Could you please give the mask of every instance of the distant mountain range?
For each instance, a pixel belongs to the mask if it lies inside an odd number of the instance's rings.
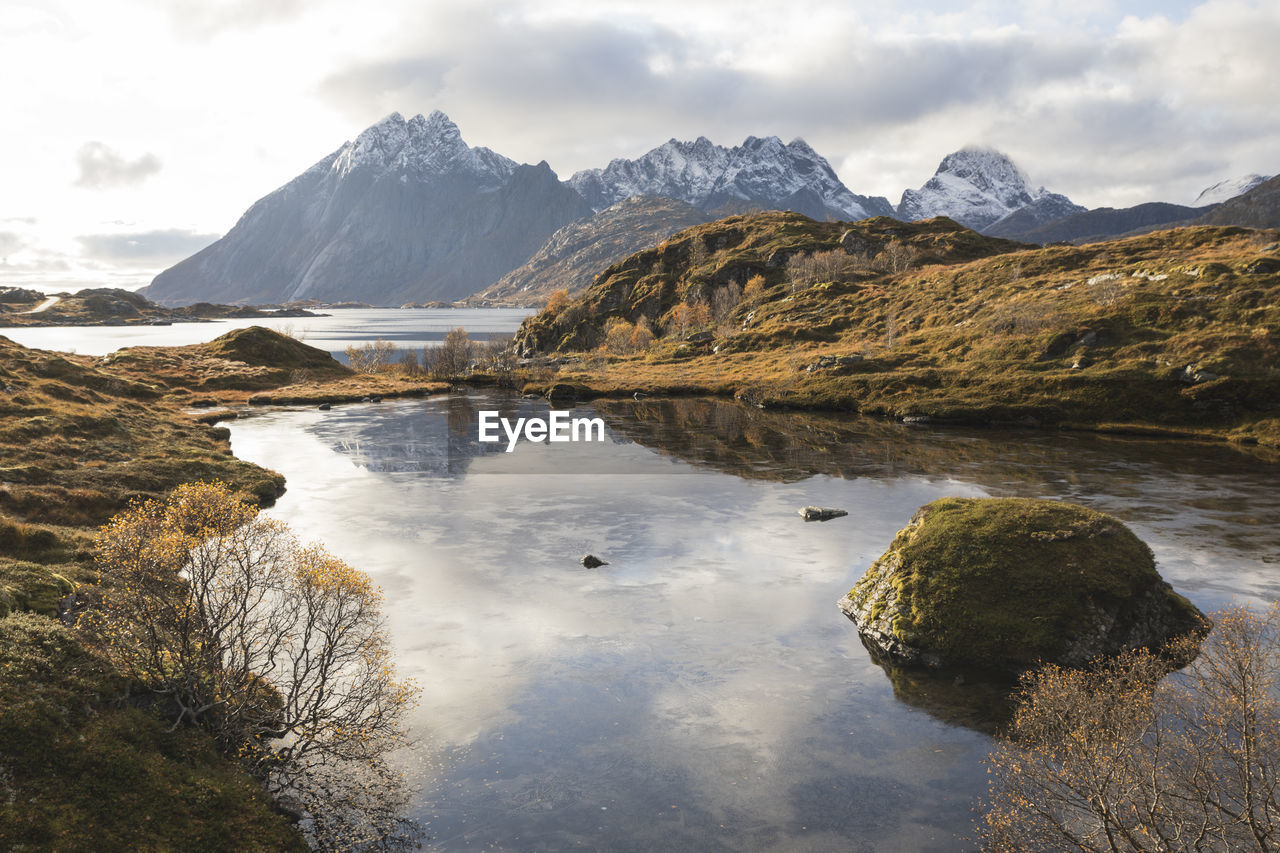
[[[672,139],[635,160],[615,159],[606,168],[580,171],[567,180],[596,211],[635,196],[657,196],[673,198],[710,213],[733,213],[748,209],[789,209],[819,220],[857,220],[878,215],[894,215],[894,208],[886,198],[855,195],[841,182],[830,165],[801,138],[785,144],[776,136],[761,138],[752,136],[730,150],[701,137],[691,143]]]
[[[690,142],[673,139],[634,159],[615,159],[603,168],[580,171],[562,182],[545,162],[524,166],[487,148],[467,146],[457,126],[442,112],[407,119],[395,112],[250,207],[224,238],[158,275],[142,293],[163,306],[197,302],[274,303],[305,299],[395,304],[472,297],[472,302],[534,304],[556,289],[582,290],[608,265],[691,225],[732,214],[761,210],[792,210],[820,220],[856,220],[885,215],[909,221],[945,216],[985,234],[1030,242],[1085,241],[1204,219],[1220,211],[1276,224],[1274,203],[1234,203],[1275,184],[1255,174],[1220,182],[1202,192],[1195,206],[1153,203],[1120,210],[1088,210],[1060,194],[1032,186],[1009,157],[990,148],[966,148],[946,156],[923,187],[905,191],[896,207],[883,197],[856,194],[843,184],[828,162],[803,140],[751,137],[729,149],[702,137]]]

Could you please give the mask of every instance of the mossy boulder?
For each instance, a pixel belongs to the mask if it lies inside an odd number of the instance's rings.
[[[1209,623],[1200,612],[1159,576],[1150,549],[1118,519],[1085,507],[1049,500],[944,498],[922,507],[840,604],[872,648],[896,662],[932,666],[963,665],[1014,671],[1047,662],[1079,667],[1100,656],[1142,647],[1157,648],[1175,636],[1204,631]]]
[[[50,616],[58,615],[60,602],[75,590],[75,586],[67,577],[50,567],[24,561],[9,560],[0,558],[0,617],[4,617],[15,611],[30,611]]]

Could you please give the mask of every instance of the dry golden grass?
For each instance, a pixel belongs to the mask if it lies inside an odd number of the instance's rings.
[[[870,260],[838,269],[832,282],[790,278],[777,257],[834,249],[845,225],[812,222],[792,213],[725,220],[681,233],[662,246],[614,266],[581,298],[528,320],[516,340],[527,350],[557,354],[562,362],[556,380],[582,382],[601,394],[626,392],[734,394],[765,405],[807,407],[971,423],[1013,423],[1206,435],[1280,446],[1280,275],[1276,274],[1280,232],[1227,228],[1183,229],[1088,246],[1031,248],[981,237],[942,219],[908,225],[875,220],[850,226],[845,238]],[[673,304],[751,276],[764,278],[703,343],[682,343],[667,334],[638,356],[587,354],[609,320],[664,316]],[[875,254],[894,242],[911,250],[919,266],[896,273]],[[690,243],[718,247],[694,263]]]

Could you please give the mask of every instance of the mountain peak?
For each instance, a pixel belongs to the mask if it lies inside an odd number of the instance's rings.
[[[360,133],[353,142],[346,143],[336,154],[328,168],[344,175],[358,169],[369,169],[378,173],[395,172],[421,179],[448,173],[462,173],[495,183],[505,180],[516,166],[515,162],[482,148],[473,149],[466,144],[456,124],[443,111],[435,110],[425,117],[421,113],[406,121],[399,112],[393,112]]]
[[[1223,180],[1203,190],[1192,203],[1192,207],[1198,207],[1221,203],[1241,195],[1267,180],[1270,176],[1255,174],[1250,174]]]
[[[1085,210],[1063,196],[1049,192],[1042,187],[1033,189],[1024,174],[1007,154],[989,146],[971,145],[944,156],[932,178],[919,189],[904,191],[898,210],[898,217],[910,221],[940,216],[947,216],[971,228],[981,230],[1018,210],[1029,209],[1036,211],[1034,221],[1050,215],[1062,216]]]
[[[792,209],[815,218],[859,219],[894,212],[887,200],[854,195],[842,184],[828,163],[800,139],[785,145],[778,136],[748,136],[740,145],[727,149],[700,135],[694,142],[671,139],[634,160],[616,159],[603,169],[584,170],[573,175],[568,181],[598,211],[631,197],[654,196],[679,200],[707,212],[750,209]]]

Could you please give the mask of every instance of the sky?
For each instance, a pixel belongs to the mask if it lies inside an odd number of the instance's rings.
[[[851,191],[898,200],[903,190],[924,184],[945,154],[967,145],[989,145],[1010,154],[1031,180],[1087,206],[1124,206],[1154,200],[1188,203],[1208,184],[1248,173],[1280,173],[1280,1],[1136,2],[945,2],[913,3],[744,0],[537,0],[167,0],[0,0],[0,70],[5,101],[0,139],[0,284],[51,290],[98,286],[136,287],[226,232],[250,205],[394,110],[408,116],[441,108],[459,125],[465,140],[527,163],[546,160],[562,178],[618,157],[636,157],[668,139],[704,136],[729,147],[749,135],[803,138],[828,159]]]

